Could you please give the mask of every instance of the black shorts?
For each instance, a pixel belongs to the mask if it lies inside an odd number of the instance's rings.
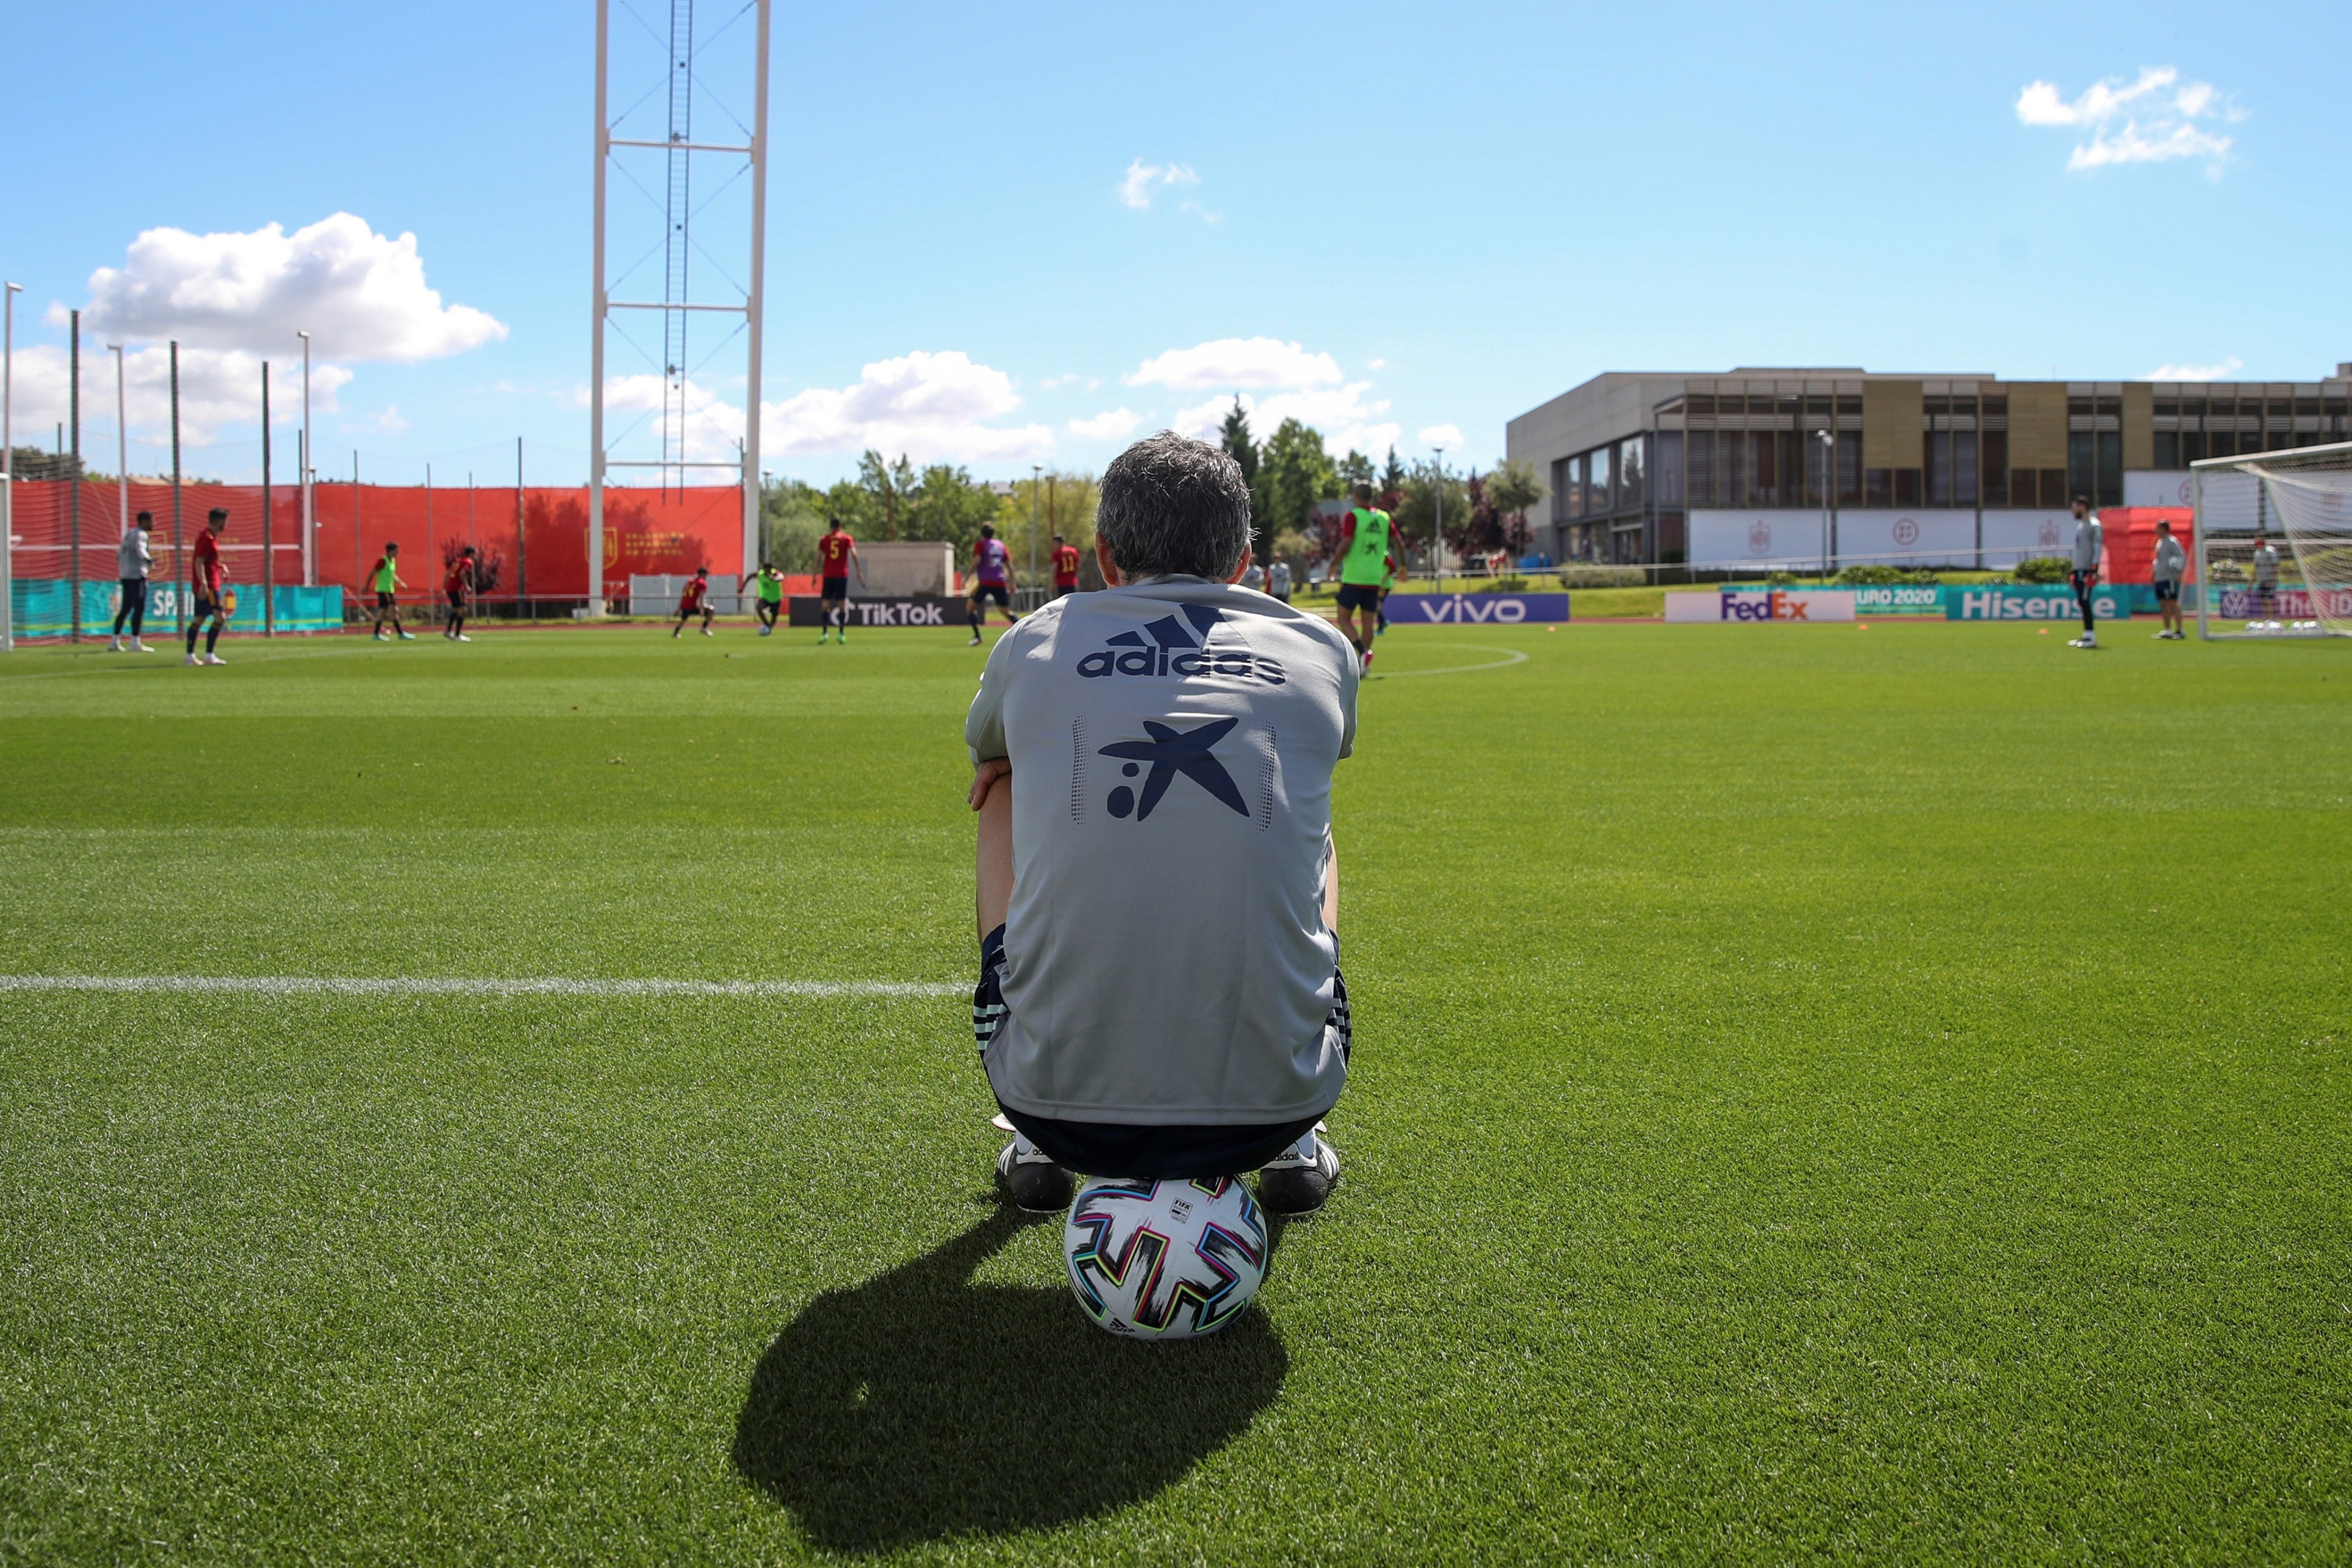
[[[1170,1124],[1105,1124],[1039,1117],[999,1103],[1005,1118],[1056,1163],[1087,1176],[1128,1180],[1163,1180],[1235,1176],[1259,1169],[1316,1127],[1323,1113],[1280,1123],[1251,1125]],[[973,997],[974,1034],[983,1058],[1005,1015],[999,977],[1003,960],[1003,927],[1000,925],[983,941],[982,975]],[[1342,976],[1335,969],[1333,1004],[1325,1028],[1337,1030],[1344,1059],[1351,1049],[1351,1019]]]
[[[375,596],[378,609],[390,609],[396,605],[396,597],[395,593],[378,591]]]
[[[450,608],[462,612],[466,603],[466,593],[461,590],[445,590],[445,597]]]
[[[192,591],[194,619],[198,622],[221,613],[221,607],[218,601],[206,593],[200,588],[194,588]]]
[[[780,600],[762,598],[756,601],[757,613],[766,618],[772,619],[782,611],[782,603]]]
[[[1376,585],[1367,585],[1342,583],[1339,589],[1338,606],[1343,612],[1377,608],[1382,591]]]
[[[846,601],[848,593],[848,581],[846,578],[826,578],[822,580],[821,599],[826,601]]]
[[[1066,584],[1056,582],[1054,587],[1053,598],[1057,599],[1079,591],[1078,586],[1075,583]]]
[[[982,583],[973,587],[970,596],[974,606],[982,606],[992,601],[1010,612],[1010,591],[1004,583]]]
[[[2155,596],[2158,601],[2177,601],[2179,597],[2180,584],[2177,581],[2159,580],[2153,582]]]

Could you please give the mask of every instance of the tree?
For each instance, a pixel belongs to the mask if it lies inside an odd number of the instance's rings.
[[[1436,525],[1442,491],[1444,521],[1449,539],[1455,538],[1457,529],[1470,520],[1471,506],[1468,486],[1462,477],[1441,472],[1434,463],[1415,463],[1402,475],[1397,503],[1390,509],[1398,528],[1407,540],[1426,546]]]
[[[1376,483],[1381,498],[1379,503],[1381,508],[1393,512],[1402,503],[1409,477],[1406,468],[1400,462],[1395,449],[1393,445],[1389,448],[1385,465]]]
[[[974,481],[964,467],[944,464],[928,465],[908,489],[902,512],[900,538],[943,540],[957,546],[960,552],[978,538],[981,526],[996,521],[999,498],[988,486]]]
[[[879,452],[869,448],[861,455],[857,482],[874,501],[870,515],[880,518],[886,539],[898,539],[900,517],[907,498],[916,486],[917,478],[910,462],[904,454],[893,463],[886,461]]]
[[[1376,477],[1375,466],[1370,459],[1351,448],[1337,465],[1338,477],[1344,486],[1351,486],[1357,483],[1372,484]]]
[[[1016,566],[1025,570],[1030,558],[1028,550],[1033,514],[1035,520],[1036,558],[1041,574],[1047,568],[1052,536],[1058,532],[1082,552],[1082,579],[1092,550],[1100,486],[1093,474],[1049,470],[1034,478],[1014,482],[1010,494],[1000,498],[996,527],[1013,554]]]
[[[1255,492],[1255,483],[1259,466],[1259,455],[1254,444],[1245,409],[1237,395],[1220,429],[1220,444],[1240,467],[1245,483]]]
[[[1339,482],[1337,469],[1323,447],[1321,433],[1294,419],[1285,419],[1264,444],[1253,493],[1253,536],[1274,536],[1307,527],[1315,503],[1337,492]],[[1257,537],[1253,539],[1259,560],[1271,557],[1270,538]]]
[[[761,516],[762,559],[775,564],[780,571],[801,575],[817,570],[817,540],[826,529],[829,517],[843,513],[837,497],[797,480],[786,479],[764,487]],[[835,492],[845,491],[862,507],[865,493],[852,483],[835,486]],[[843,518],[856,532],[863,520],[861,512],[852,509]]]

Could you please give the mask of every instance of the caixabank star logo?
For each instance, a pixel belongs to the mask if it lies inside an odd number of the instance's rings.
[[[1150,740],[1114,742],[1100,748],[1103,755],[1125,759],[1121,770],[1125,778],[1136,778],[1149,763],[1150,768],[1139,793],[1125,783],[1113,788],[1105,803],[1114,818],[1147,820],[1179,775],[1193,781],[1219,801],[1244,818],[1252,815],[1233,779],[1210,748],[1236,727],[1238,717],[1226,717],[1180,732],[1171,724],[1148,719],[1142,721]]]
[[[1085,678],[1141,677],[1182,679],[1223,678],[1283,685],[1287,676],[1278,661],[1256,654],[1241,642],[1239,634],[1212,605],[1183,604],[1177,614],[1163,616],[1138,631],[1121,632],[1106,639],[1105,646],[1079,658],[1076,672]]]

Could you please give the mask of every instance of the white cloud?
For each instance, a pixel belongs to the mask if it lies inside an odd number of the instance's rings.
[[[1125,381],[1131,385],[1158,384],[1179,390],[1265,388],[1304,388],[1336,385],[1344,380],[1339,366],[1328,353],[1308,353],[1301,344],[1263,337],[1230,338],[1204,342],[1187,349],[1170,350],[1144,362]]]
[[[1245,393],[1238,394],[1255,436],[1262,441],[1286,419],[1295,419],[1323,433],[1327,449],[1339,454],[1351,448],[1367,453],[1379,453],[1397,439],[1401,427],[1393,422],[1379,419],[1390,407],[1388,400],[1368,399],[1370,382],[1330,390],[1287,392],[1259,400]],[[1171,426],[1180,434],[1201,439],[1213,439],[1234,400],[1222,396],[1178,412]]]
[[[1151,204],[1151,193],[1154,186],[1197,185],[1199,177],[1190,166],[1179,163],[1161,165],[1150,164],[1138,158],[1131,162],[1118,187],[1118,199],[1124,206],[1137,210],[1148,210]]]
[[[184,446],[209,446],[226,426],[258,424],[261,398],[261,355],[242,351],[184,347],[180,354],[181,429]],[[17,348],[15,357],[14,411],[19,439],[26,439],[68,417],[70,367],[67,350],[48,344]],[[124,403],[132,438],[168,446],[171,406],[170,351],[160,345],[127,350],[124,357]],[[115,404],[114,365],[102,348],[93,355],[86,337],[81,382],[84,455],[95,464],[110,444]],[[272,355],[271,382],[272,421],[278,427],[299,423],[301,411],[300,363]],[[313,414],[337,413],[337,392],[354,378],[342,366],[313,363],[311,381]],[[104,441],[93,440],[95,429],[107,431]]]
[[[665,405],[666,380],[656,372],[608,376],[605,385],[606,434],[616,455],[644,460],[660,455],[661,411]],[[737,444],[745,428],[742,406],[722,399],[716,391],[689,378],[683,387],[684,428],[681,455],[686,462],[736,462],[740,456]],[[575,400],[583,407],[588,402],[587,388],[578,388]],[[632,422],[628,415],[645,415]]]
[[[1385,368],[1386,362],[1384,358],[1375,358],[1368,361],[1367,368],[1373,371],[1378,371]]]
[[[1120,439],[1132,433],[1141,423],[1141,416],[1123,406],[1088,417],[1071,419],[1066,427],[1074,436],[1091,441],[1109,441]]]
[[[2234,121],[2244,118],[2209,83],[2181,80],[2177,67],[2147,68],[2127,85],[2119,78],[2100,81],[2069,102],[2054,83],[2037,79],[2022,89],[2013,108],[2021,124],[2090,130],[2090,139],[2074,147],[2067,166],[2076,172],[2119,164],[2202,158],[2209,160],[2209,172],[2218,178],[2232,141],[2206,128],[2202,121]]]
[[[2223,380],[2232,375],[2242,367],[2242,361],[2234,355],[2219,363],[2206,365],[2166,364],[2149,371],[2141,379],[2153,382],[2211,382]]]
[[[95,333],[125,340],[151,341],[176,338],[185,345],[299,357],[298,329],[312,333],[314,360],[415,361],[457,353],[507,335],[507,327],[482,311],[463,305],[445,306],[439,293],[428,287],[414,234],[387,239],[353,214],[339,213],[289,235],[275,222],[251,233],[194,234],[169,226],[146,230],[130,245],[123,268],[100,268],[91,276],[85,323]]]
[[[408,423],[394,405],[387,404],[384,409],[353,424],[346,424],[341,428],[350,432],[372,434],[398,434],[408,430]]]
[[[1042,390],[1056,390],[1066,387],[1081,387],[1089,392],[1097,390],[1101,384],[1099,378],[1088,377],[1077,372],[1068,372],[1062,375],[1047,378],[1038,383]]]
[[[1442,445],[1458,453],[1465,444],[1465,438],[1459,428],[1448,423],[1421,428],[1416,434],[1422,445],[1433,447]]]
[[[866,365],[856,384],[841,389],[812,388],[762,408],[762,452],[780,456],[875,449],[923,460],[991,461],[1045,455],[1053,445],[1052,431],[1044,424],[1004,426],[985,423],[1012,413],[1021,404],[1008,375],[957,351],[914,353]]]

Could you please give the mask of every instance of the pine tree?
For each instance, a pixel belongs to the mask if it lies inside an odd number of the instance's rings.
[[[1237,395],[1234,403],[1221,425],[1220,444],[1241,468],[1245,483],[1255,489],[1259,465],[1259,455],[1252,437],[1246,411]]]

